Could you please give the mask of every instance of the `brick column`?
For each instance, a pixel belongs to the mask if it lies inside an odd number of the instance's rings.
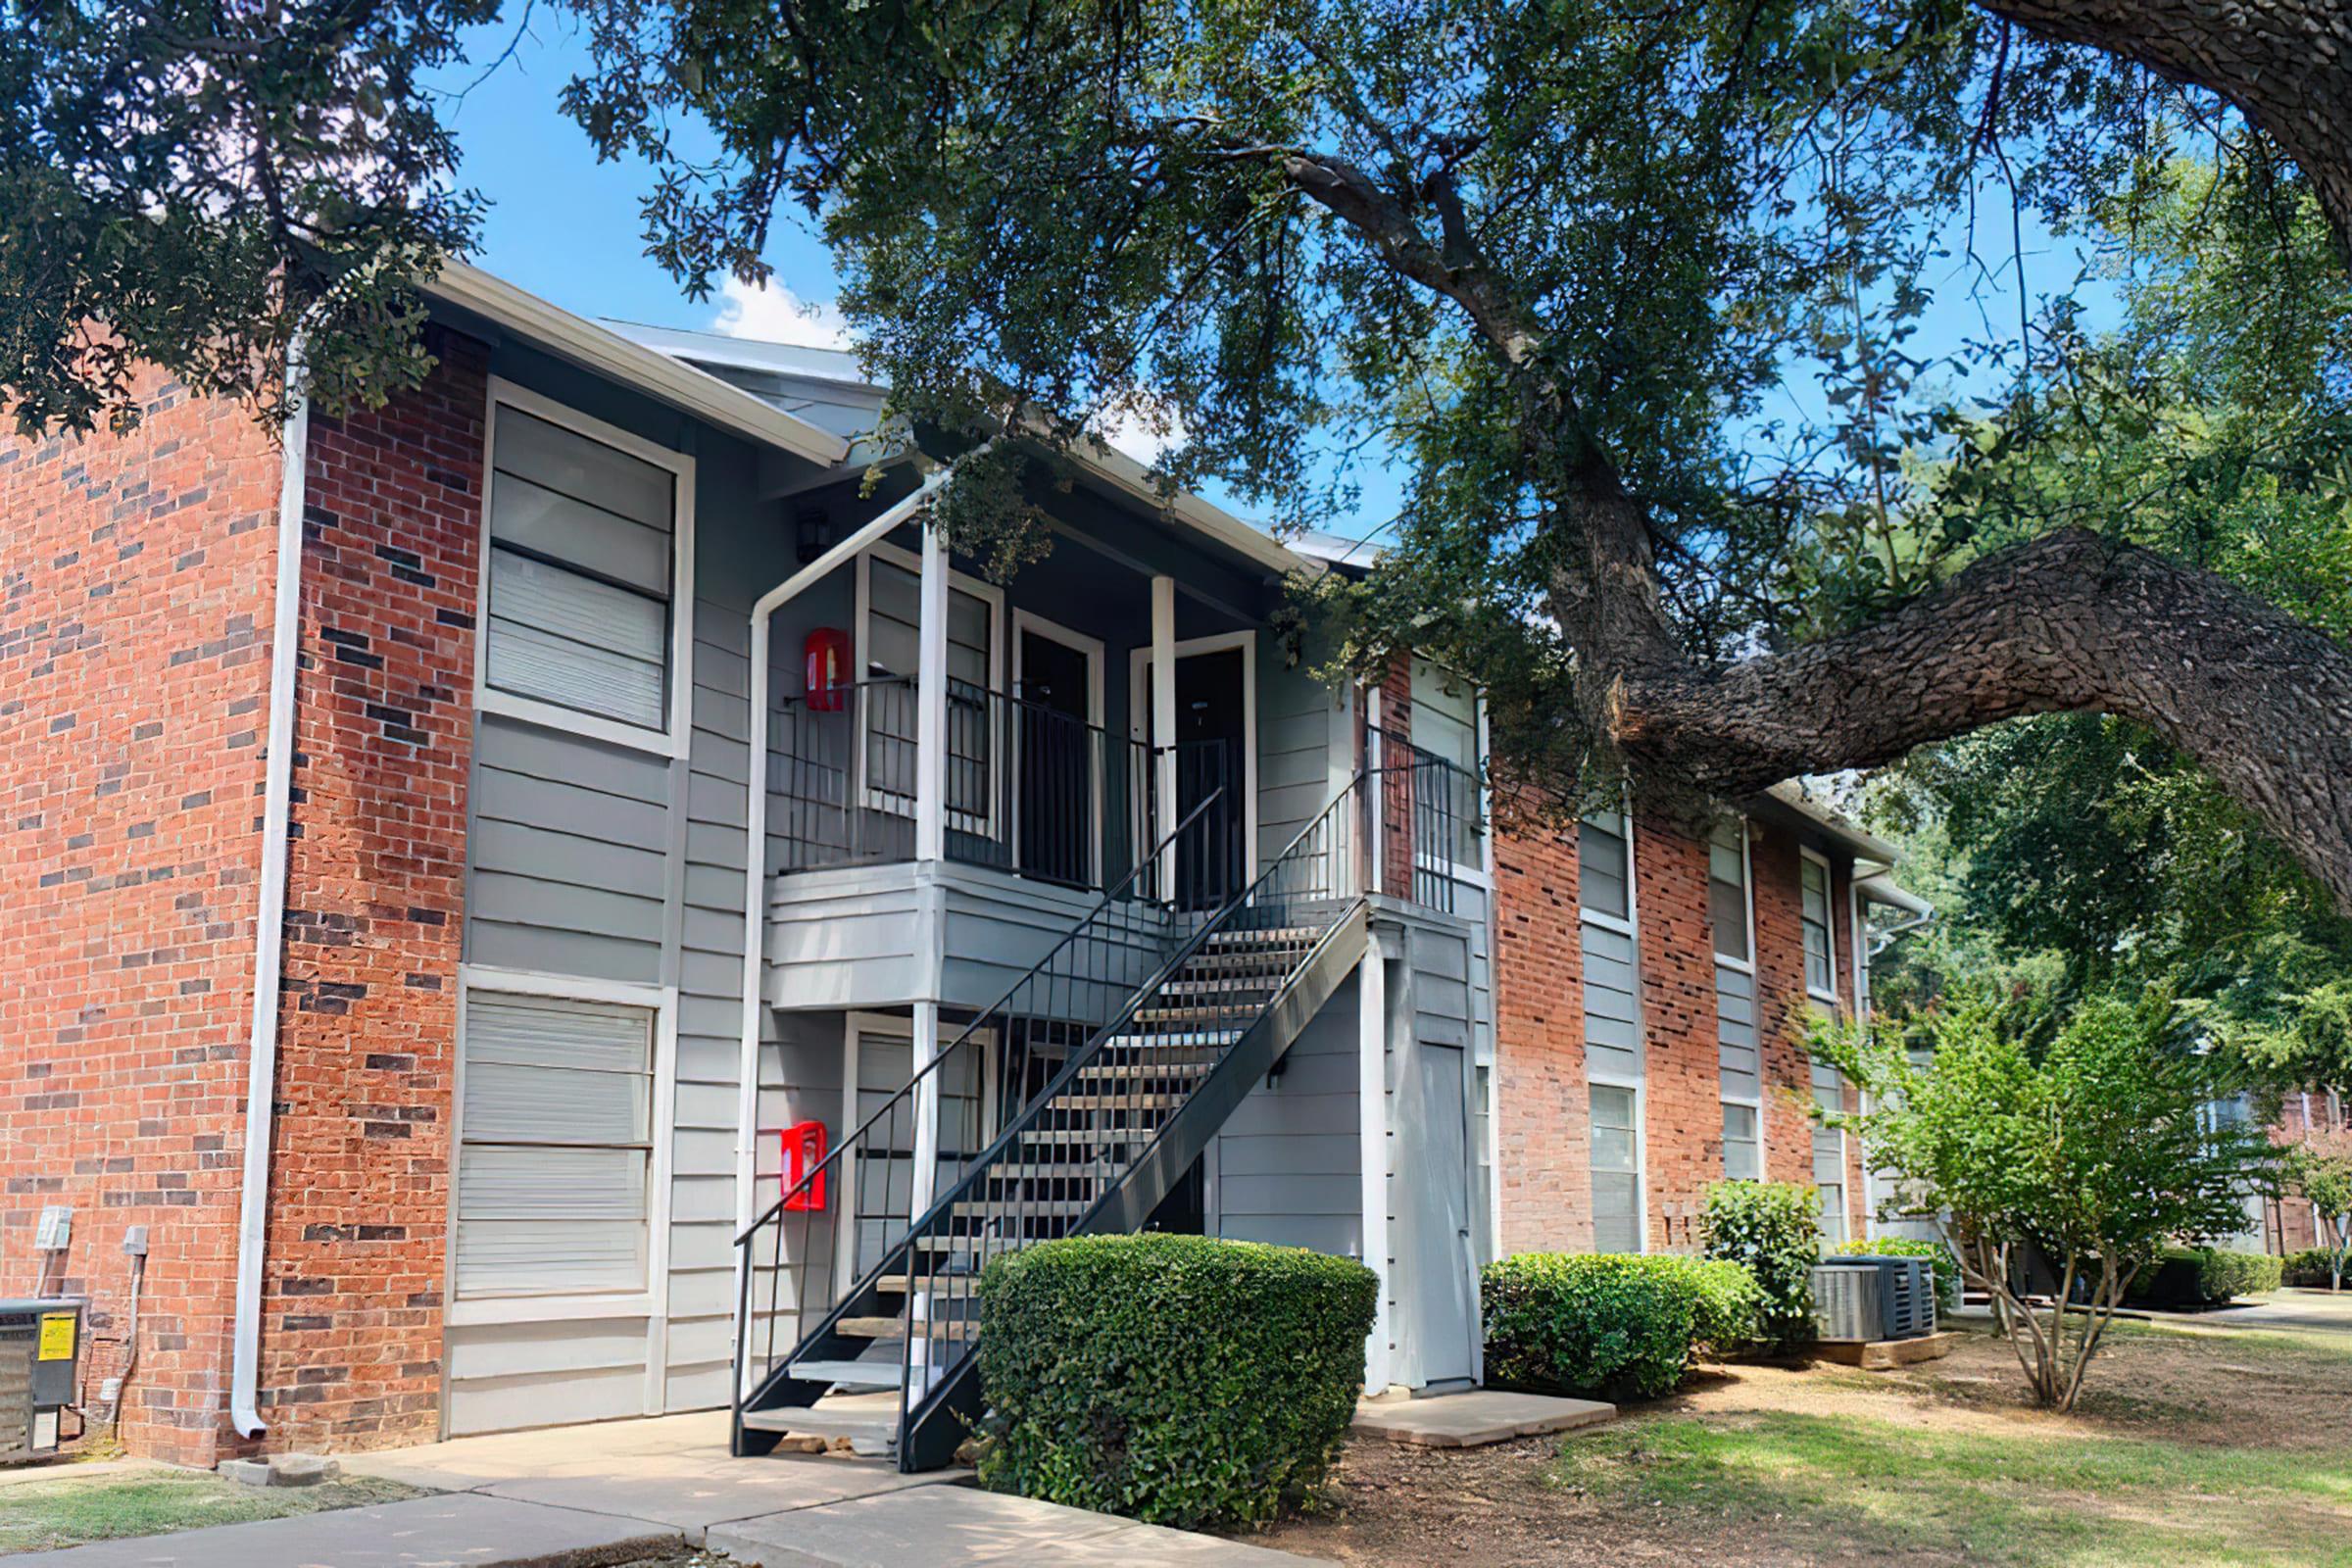
[[[1586,1080],[1576,836],[1548,821],[1525,820],[1500,823],[1494,839],[1497,922],[1493,933],[1496,997],[1496,1142],[1494,1174],[1500,1201],[1499,1251],[1589,1250],[1592,1242],[1590,1161],[1590,1107]]]
[[[362,1447],[432,1439],[438,1428],[458,963],[460,959],[482,482],[486,351],[474,341],[436,331],[427,340],[442,362],[427,385],[376,412],[312,420],[308,480],[302,666],[260,1400],[271,1448]]]
[[[1705,1187],[1722,1176],[1721,1075],[1708,890],[1709,849],[1657,817],[1643,816],[1635,826],[1639,861],[1642,1009],[1644,1039],[1645,1162],[1649,1245],[1652,1251],[1694,1251]]]

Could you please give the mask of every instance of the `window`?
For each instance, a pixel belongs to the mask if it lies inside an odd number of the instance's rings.
[[[1723,1153],[1725,1178],[1732,1180],[1761,1180],[1762,1166],[1758,1106],[1726,1102],[1723,1105]]]
[[[1416,847],[1423,865],[1455,876],[1483,880],[1477,697],[1473,687],[1435,664],[1416,657],[1410,666],[1411,699],[1410,730],[1413,747],[1452,766],[1429,771],[1441,775],[1431,786],[1445,791],[1444,799],[1425,802],[1423,820],[1416,824]],[[1417,843],[1423,832],[1442,842]]]
[[[1806,850],[1800,858],[1801,917],[1806,986],[1809,994],[1835,1004],[1837,997],[1830,893],[1831,875],[1827,860]]]
[[[1825,1243],[1834,1246],[1846,1240],[1845,1185],[1846,1167],[1844,1135],[1840,1130],[1815,1125],[1812,1131],[1813,1177],[1819,1198],[1821,1222]],[[1810,1063],[1811,1090],[1817,1105],[1838,1112],[1844,1109],[1844,1080],[1834,1066],[1815,1057]]]
[[[455,1286],[459,1298],[641,1292],[648,1288],[656,1085],[656,1011],[652,1008],[475,988],[466,990],[461,1055],[460,1146],[456,1185]]]
[[[867,695],[863,762],[867,805],[875,808],[911,816],[916,797],[918,713],[916,690],[920,660],[920,563],[916,556],[878,544],[860,559],[858,653],[862,679],[883,683]],[[1001,636],[1001,595],[956,573],[949,587],[947,623],[947,760],[945,804],[951,828],[994,837],[1000,713],[995,685]]]
[[[1750,962],[1752,954],[1751,921],[1743,822],[1733,820],[1718,824],[1709,840],[1709,899],[1714,950],[1718,958],[1744,965]]]
[[[1626,820],[1620,811],[1595,811],[1582,820],[1579,829],[1579,893],[1581,908],[1586,915],[1623,923],[1632,919],[1631,858]]]
[[[685,648],[680,614],[689,527],[691,461],[502,382],[493,388],[481,637],[477,677],[484,710],[675,755],[682,743]]]
[[[1591,1087],[1591,1156],[1594,1248],[1599,1252],[1638,1252],[1642,1250],[1642,1204],[1637,1121],[1637,1092],[1630,1088],[1596,1085]]]

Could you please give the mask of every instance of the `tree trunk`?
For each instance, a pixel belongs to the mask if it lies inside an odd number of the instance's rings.
[[[1711,671],[1662,663],[1640,644],[1630,661],[1610,657],[1622,644],[1588,635],[1602,623],[1586,585],[1555,584],[1551,603],[1572,645],[1585,653],[1584,703],[1640,776],[1735,800],[1795,775],[1884,764],[1914,748],[2020,715],[2097,710],[2142,723],[2192,758],[2302,859],[2352,913],[2352,652],[2219,577],[2089,533],[2071,529],[2014,546],[1975,564],[1938,590],[1859,630]]]
[[[2215,91],[2268,132],[2309,177],[2345,252],[2352,255],[2352,9],[2339,0],[1975,0],[1984,10],[2056,41],[2085,45],[2146,67],[2166,78]]]

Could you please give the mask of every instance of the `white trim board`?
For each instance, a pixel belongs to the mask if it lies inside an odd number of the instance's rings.
[[[691,455],[663,447],[525,387],[492,375],[485,398],[472,683],[476,710],[671,759],[685,759],[690,755],[694,683],[695,528],[696,460]],[[668,617],[667,718],[662,731],[490,687],[487,674],[491,635],[491,540],[497,411],[504,404],[670,472],[673,477],[672,551]]]

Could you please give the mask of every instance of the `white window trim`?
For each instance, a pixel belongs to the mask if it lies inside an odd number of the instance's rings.
[[[649,1356],[660,1352],[666,1320],[674,1153],[677,1022],[677,988],[463,964],[459,965],[456,1048],[453,1054],[444,1300],[444,1322],[452,1328],[544,1322],[643,1317],[648,1320]],[[633,1292],[505,1296],[460,1298],[457,1288],[458,1173],[464,1146],[465,1035],[467,999],[475,991],[642,1008],[654,1014],[653,1085],[649,1111],[652,1148],[649,1169],[647,1287]],[[661,1392],[649,1379],[648,1410],[661,1408]]]
[[[922,566],[920,556],[879,540],[857,557],[852,661],[854,680],[861,683],[869,678],[868,640],[871,561],[877,558],[920,577]],[[1006,637],[1004,597],[1002,589],[950,568],[949,586],[979,599],[990,606],[990,641],[985,701],[993,702],[1003,683]],[[1004,760],[992,735],[989,762],[989,807],[986,814],[947,810],[945,820],[952,829],[998,842],[1001,836],[995,810],[1001,797]],[[857,787],[854,797],[868,808],[912,819],[915,814],[915,799],[866,787],[868,728],[860,722],[856,749]],[[919,694],[919,675],[907,671],[908,691]],[[917,749],[917,768],[933,765],[933,760],[923,758]],[[870,709],[860,706],[861,716],[870,716]]]
[[[1021,655],[1023,634],[1033,634],[1082,654],[1088,662],[1087,724],[1095,735],[1104,735],[1104,694],[1105,647],[1102,641],[1074,631],[1030,611],[1015,608],[1011,632],[1011,672],[1008,696],[1019,701],[1023,669]],[[1089,863],[1091,886],[1102,886],[1103,805],[1105,757],[1100,744],[1088,747],[1094,832]],[[1015,873],[1019,871],[1020,819],[1020,790],[1012,791],[1011,844]]]
[[[1477,763],[1474,774],[1477,783],[1481,853],[1478,862],[1466,862],[1426,851],[1415,835],[1415,869],[1483,890],[1491,887],[1486,846],[1491,830],[1485,819],[1485,704],[1483,694],[1476,684],[1421,655],[1413,658],[1460,682],[1471,694],[1473,748]]]
[[[1808,847],[1800,847],[1799,913],[1800,917],[1800,963],[1803,959],[1802,933],[1805,925],[1801,861],[1809,861],[1821,866],[1824,878],[1823,903],[1825,945],[1830,984],[1826,991],[1813,986],[1807,964],[1806,991],[1808,996],[1836,1007],[1843,1004],[1838,989],[1838,945],[1835,928],[1835,878],[1833,866],[1827,857]]]
[[[1630,938],[1637,938],[1639,917],[1638,872],[1635,855],[1635,831],[1632,813],[1620,808],[1616,813],[1620,815],[1626,852],[1627,914],[1622,917],[1583,907],[1581,896],[1582,866],[1580,858],[1580,889],[1579,911],[1581,920]]]
[[[1647,1144],[1646,1131],[1647,1109],[1646,1085],[1642,1078],[1608,1070],[1594,1071],[1588,1066],[1587,1123],[1588,1127],[1588,1200],[1591,1200],[1590,1183],[1593,1168],[1591,1161],[1592,1115],[1590,1095],[1592,1088],[1606,1088],[1630,1091],[1633,1097],[1633,1125],[1637,1187],[1637,1232],[1640,1252],[1645,1255],[1651,1250],[1648,1200],[1650,1194],[1647,1169]]]
[[[473,692],[475,710],[676,760],[690,755],[693,694],[694,537],[695,459],[577,411],[526,387],[494,376],[489,379],[485,410],[474,648]],[[665,732],[492,688],[489,683],[491,525],[497,410],[501,405],[534,416],[671,472],[675,481],[669,612],[669,713]]]
[[[1179,662],[1189,657],[1239,649],[1243,654],[1244,803],[1246,876],[1254,880],[1260,869],[1258,836],[1258,753],[1256,633],[1254,629],[1176,641],[1171,647],[1172,660]],[[1153,649],[1147,645],[1130,650],[1130,737],[1145,744],[1151,742],[1148,668]]]

